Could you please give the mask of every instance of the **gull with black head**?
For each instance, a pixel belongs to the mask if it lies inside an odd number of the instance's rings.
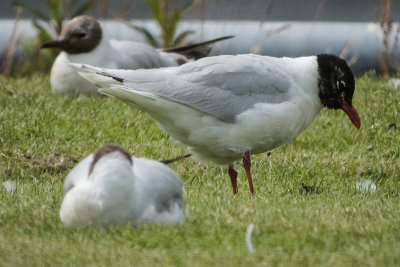
[[[100,93],[112,96],[148,113],[157,121],[161,128],[168,132],[172,138],[187,146],[196,159],[210,161],[216,164],[227,165],[234,193],[237,193],[237,174],[232,163],[236,160],[242,159],[247,176],[251,193],[254,193],[250,168],[251,164],[250,155],[265,152],[291,141],[311,124],[324,106],[330,109],[342,109],[348,116],[358,130],[361,124],[360,118],[352,102],[355,86],[354,76],[346,61],[334,55],[323,54],[315,56],[292,58],[279,58],[249,54],[233,56],[228,55],[205,58],[176,67],[148,70],[124,70],[102,69],[80,64],[73,65],[80,70],[82,76],[100,87]]]

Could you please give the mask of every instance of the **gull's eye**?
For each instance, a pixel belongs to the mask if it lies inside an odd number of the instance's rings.
[[[346,85],[344,81],[342,80],[338,81],[337,80],[337,85],[336,83],[337,89],[342,90],[344,89]]]
[[[76,35],[77,38],[81,39],[86,38],[87,34],[86,32],[78,32]]]

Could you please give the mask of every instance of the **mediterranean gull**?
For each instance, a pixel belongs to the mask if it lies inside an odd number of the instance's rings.
[[[321,54],[316,56],[293,58],[279,58],[249,54],[250,55],[226,55],[205,58],[176,67],[145,70],[121,70],[103,69],[75,63],[74,67],[79,68],[82,76],[98,86],[101,93],[115,97],[148,113],[157,121],[161,128],[168,132],[172,138],[187,146],[196,159],[210,161],[216,164],[227,165],[234,193],[237,193],[237,175],[232,162],[241,158],[247,175],[251,193],[254,193],[250,169],[251,165],[250,155],[265,152],[282,145],[293,139],[310,125],[323,107],[331,109],[343,109],[358,130],[361,124],[359,116],[352,104],[352,99],[355,87],[354,77],[352,72],[345,61],[334,55]]]

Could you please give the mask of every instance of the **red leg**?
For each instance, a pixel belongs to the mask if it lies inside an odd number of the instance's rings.
[[[252,195],[254,194],[254,190],[252,180],[250,168],[251,168],[251,163],[250,152],[248,151],[246,151],[243,156],[243,165],[247,175],[248,179],[248,180],[250,191]]]
[[[228,169],[228,173],[230,177],[233,190],[233,193],[236,194],[238,193],[237,181],[237,177],[238,173],[235,170],[233,164],[230,164]]]

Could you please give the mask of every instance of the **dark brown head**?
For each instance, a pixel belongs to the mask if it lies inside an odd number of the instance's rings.
[[[342,109],[348,116],[357,129],[359,129],[361,125],[361,120],[356,110],[352,104],[352,100],[355,88],[355,83],[354,76],[346,61],[334,55],[322,54],[317,56],[319,78],[318,82],[319,92],[319,96],[322,104],[326,107],[332,109]]]
[[[45,43],[40,48],[58,48],[70,54],[74,54],[85,53],[89,52],[96,48],[99,44],[102,38],[102,31],[101,26],[97,20],[90,16],[85,15],[76,17],[71,20],[64,26],[60,35],[58,39],[56,40]]]
[[[114,144],[106,144],[97,150],[94,154],[93,160],[90,166],[89,171],[89,175],[91,174],[93,170],[96,163],[104,156],[110,153],[115,152],[120,152],[123,156],[127,158],[132,165],[132,159],[130,155],[125,149],[118,145]]]

